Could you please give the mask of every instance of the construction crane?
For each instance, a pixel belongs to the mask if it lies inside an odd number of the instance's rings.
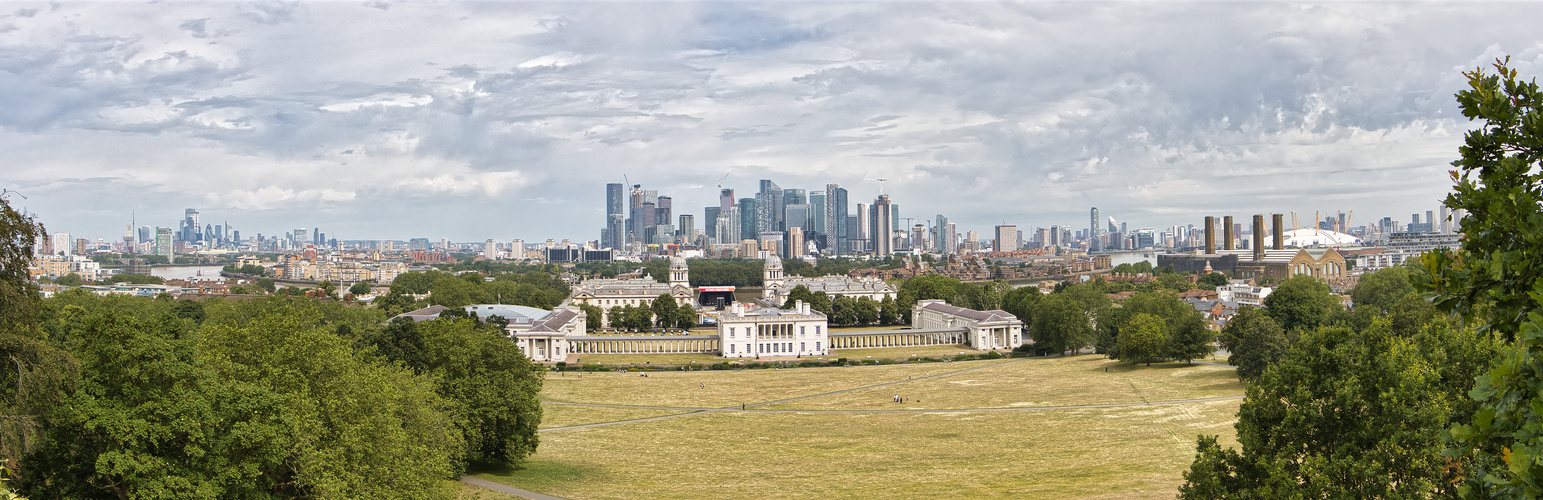
[[[863,179],[866,181],[877,181],[879,184],[879,194],[882,195],[884,194],[884,185],[883,183],[888,181],[888,179],[882,178],[874,178],[872,179]]]
[[[720,179],[717,184],[717,187],[721,190],[723,186],[723,182],[726,181],[726,180],[729,175],[729,173],[725,173],[725,175],[721,178]]]

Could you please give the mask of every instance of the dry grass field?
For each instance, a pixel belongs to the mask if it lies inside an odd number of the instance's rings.
[[[832,354],[825,358],[838,358],[845,357],[850,360],[873,359],[906,359],[912,357],[927,357],[946,358],[955,356],[959,354],[981,354],[987,351],[973,349],[959,345],[941,345],[937,346],[921,346],[882,348],[854,349],[840,349],[832,350]]]
[[[1113,364],[1100,356],[1083,356],[835,368],[654,373],[652,377],[611,373],[586,374],[583,380],[548,381],[543,400],[680,408],[671,410],[546,404],[540,450],[520,470],[484,471],[477,476],[537,492],[571,499],[612,498],[890,497],[1172,498],[1191,459],[1197,434],[1218,434],[1231,445],[1238,399],[1160,405],[1073,409],[1045,407],[1106,403],[1128,403],[1239,396],[1243,391],[1231,369],[1217,366],[1171,364],[1137,367]],[[553,428],[690,412],[695,408],[721,408],[662,419],[586,428]],[[889,399],[898,392],[913,400],[899,405]],[[749,410],[720,409],[750,403]],[[803,398],[759,407],[761,402]]]

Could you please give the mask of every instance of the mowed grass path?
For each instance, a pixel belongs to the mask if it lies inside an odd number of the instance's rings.
[[[653,377],[612,373],[587,373],[583,380],[548,380],[542,399],[583,403],[677,407],[681,410],[544,404],[544,428],[681,414],[677,417],[597,427],[549,430],[541,434],[541,447],[521,470],[485,472],[476,475],[532,491],[571,499],[612,498],[890,497],[1173,498],[1192,457],[1197,434],[1220,434],[1223,446],[1235,445],[1233,425],[1240,399],[1145,406],[1086,409],[1049,409],[1045,407],[1108,403],[1132,403],[1240,396],[1243,392],[1231,368],[1202,365],[1118,366],[1099,355],[839,368],[652,373]],[[737,410],[690,412],[689,408],[723,408],[859,388],[890,382],[897,384]],[[897,405],[889,399],[896,393],[910,395],[912,402]],[[1013,408],[1007,411],[968,411],[988,408]]]

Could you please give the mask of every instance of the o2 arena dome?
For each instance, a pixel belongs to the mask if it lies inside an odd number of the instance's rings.
[[[1357,246],[1362,245],[1362,240],[1351,235],[1334,231],[1310,228],[1283,231],[1284,246],[1301,248],[1310,247],[1326,247]]]

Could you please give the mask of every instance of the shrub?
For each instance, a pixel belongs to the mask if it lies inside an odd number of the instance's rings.
[[[966,361],[974,359],[974,356],[969,354],[960,354],[953,357],[953,361]]]

